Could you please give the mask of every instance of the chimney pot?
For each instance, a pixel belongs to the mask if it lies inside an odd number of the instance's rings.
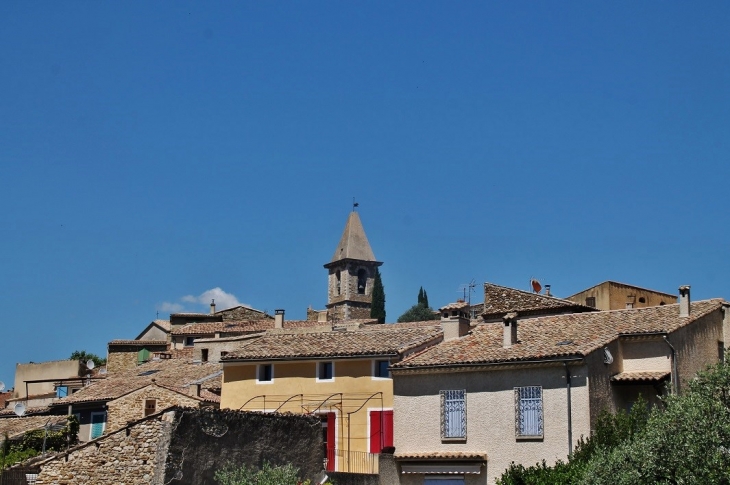
[[[284,309],[276,309],[275,312],[275,328],[279,329],[283,328],[284,319],[285,311]]]
[[[548,296],[552,296],[550,291],[551,287],[551,285],[547,284],[545,286],[545,295]]]
[[[214,314],[216,310],[215,301],[214,299],[211,300],[210,309],[210,314]]]
[[[470,321],[464,312],[458,311],[449,312],[442,308],[441,326],[443,331],[445,341],[456,339],[467,335],[470,329]]]
[[[503,318],[504,325],[503,334],[503,347],[508,348],[517,343],[517,313],[513,312],[506,314]]]
[[[690,313],[690,285],[684,285],[679,287],[679,291],[680,295],[679,300],[679,317],[689,317]]]

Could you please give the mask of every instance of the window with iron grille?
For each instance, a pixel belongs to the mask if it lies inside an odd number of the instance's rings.
[[[596,306],[596,298],[594,297],[587,297],[586,300],[586,306],[593,307],[595,308]]]
[[[466,390],[446,390],[440,391],[441,407],[441,435],[442,439],[466,439]]]
[[[519,438],[541,438],[543,435],[543,413],[542,390],[542,386],[529,386],[523,387],[515,388],[515,421],[516,435]]]

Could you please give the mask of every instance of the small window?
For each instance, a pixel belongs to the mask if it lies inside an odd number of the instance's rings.
[[[184,345],[187,347],[192,346],[194,345],[195,337],[187,337],[186,336]]]
[[[638,303],[646,303],[646,299],[643,297],[639,297],[638,301],[640,302]]]
[[[517,438],[543,438],[543,417],[542,390],[541,386],[515,387],[515,426]]]
[[[440,391],[441,405],[441,436],[443,440],[462,440],[466,439],[466,390],[448,390],[446,391]]]
[[[221,351],[220,354],[221,358],[222,358],[228,355],[229,352],[227,351]]]
[[[208,362],[208,349],[202,349],[201,352],[201,361],[204,362]]]
[[[387,360],[375,360],[374,363],[374,377],[381,378],[390,378],[389,367],[391,363]]]
[[[146,399],[145,402],[144,415],[145,417],[155,413],[156,412],[156,408],[157,400],[155,399]]]
[[[341,293],[341,273],[339,269],[336,273],[336,295],[340,295]]]
[[[596,306],[596,298],[594,297],[588,297],[584,300],[586,301],[586,306],[592,307],[595,308]]]
[[[258,367],[257,378],[258,382],[273,382],[273,364],[260,364]]]
[[[317,380],[327,380],[329,381],[334,380],[334,366],[333,362],[319,362],[318,365]]]
[[[59,398],[67,397],[68,395],[68,387],[66,386],[58,386],[56,389],[56,397]]]
[[[664,301],[660,301],[659,305],[662,306],[664,306],[666,303]]]

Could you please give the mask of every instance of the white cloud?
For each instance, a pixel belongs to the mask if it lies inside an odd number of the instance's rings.
[[[250,307],[250,305],[240,302],[235,295],[226,292],[219,287],[204,291],[199,296],[189,295],[181,297],[179,301],[183,303],[164,302],[158,306],[158,310],[173,313],[184,311],[186,306],[184,303],[193,304],[196,306],[202,306],[207,310],[212,300],[215,300],[217,310],[225,309],[241,305],[243,306]]]
[[[181,312],[184,308],[181,304],[177,303],[163,302],[162,304],[158,305],[157,309],[164,312],[175,313]]]

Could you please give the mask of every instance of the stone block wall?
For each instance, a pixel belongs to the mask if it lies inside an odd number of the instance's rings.
[[[156,408],[155,412],[174,406],[197,407],[200,405],[201,401],[193,397],[189,396],[164,388],[152,383],[149,386],[139,389],[117,399],[107,403],[107,419],[106,434],[126,426],[130,422],[136,421],[144,418],[145,406],[145,401],[151,399],[156,399]]]
[[[138,360],[138,356],[137,351],[139,350],[135,348],[134,351],[126,351],[110,350],[108,354],[107,363],[107,373],[115,373],[131,369],[137,366]]]
[[[273,319],[273,317],[269,315],[256,310],[243,307],[238,307],[227,310],[222,310],[216,314],[222,316],[223,321],[256,320],[269,318]]]
[[[143,421],[125,430],[122,430],[71,450],[68,454],[63,454],[40,463],[41,469],[35,485],[86,485],[90,484],[101,485],[157,485],[162,484],[162,467],[157,465],[163,463],[167,451],[164,445],[166,437],[169,433],[170,423],[159,417]]]
[[[229,462],[262,468],[264,462],[268,462],[275,466],[289,463],[298,468],[303,478],[313,478],[322,470],[324,455],[321,424],[318,417],[301,415],[205,409],[183,409],[179,411],[171,437],[171,442],[165,469],[165,484],[177,476],[181,477],[172,482],[180,485],[213,484],[215,471],[221,469]]]

